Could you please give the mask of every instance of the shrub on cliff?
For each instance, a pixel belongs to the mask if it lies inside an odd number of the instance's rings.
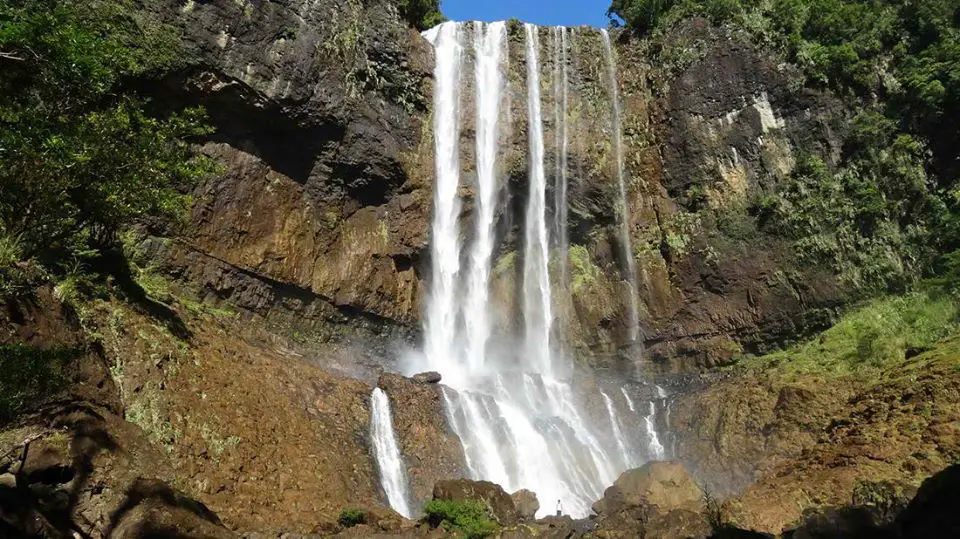
[[[338,518],[338,523],[345,528],[350,528],[365,523],[367,516],[365,511],[357,509],[344,509],[340,514]]]
[[[482,502],[470,500],[466,501],[458,501],[433,499],[427,502],[424,507],[425,519],[434,527],[442,526],[448,528],[453,528],[463,532],[468,539],[481,539],[492,535],[497,529],[496,523],[490,519],[486,506]]]
[[[170,28],[140,18],[129,0],[11,0],[0,5],[0,224],[0,234],[8,244],[15,240],[21,260],[37,259],[54,271],[114,243],[118,229],[144,216],[174,216],[183,214],[189,200],[180,190],[211,170],[210,162],[195,155],[187,140],[208,133],[202,110],[192,109],[158,117],[147,112],[149,103],[133,88],[134,81],[155,78],[181,65],[178,35]]]
[[[441,13],[439,0],[398,0],[398,6],[401,14],[408,23],[420,30],[424,30],[432,27],[445,21],[447,19]]]

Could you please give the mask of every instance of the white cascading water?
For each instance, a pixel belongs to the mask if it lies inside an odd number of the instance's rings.
[[[622,256],[624,263],[624,280],[628,288],[624,294],[626,307],[628,314],[628,337],[630,344],[638,344],[639,338],[639,311],[637,303],[638,291],[634,258],[632,250],[625,176],[621,127],[621,106],[617,78],[617,70],[616,61],[608,30],[601,30],[606,59],[609,85],[612,102],[612,127],[613,147],[615,156],[619,198],[618,219],[620,223],[620,228]]]
[[[494,223],[499,189],[496,164],[499,145],[500,114],[504,83],[501,68],[504,59],[506,35],[506,25],[502,22],[487,24],[474,22],[475,88],[482,89],[477,91],[476,108],[476,163],[478,183],[475,231],[476,235],[471,253],[467,295],[467,311],[474,314],[465,319],[467,340],[467,355],[471,370],[483,369],[490,332],[489,304],[491,263],[494,249]]]
[[[375,388],[372,393],[371,400],[371,436],[382,487],[387,497],[390,507],[408,519],[412,517],[405,466],[399,448],[394,430],[389,399],[386,393],[379,388]]]
[[[643,418],[644,434],[647,441],[647,445],[646,454],[650,460],[664,460],[666,457],[666,451],[659,438],[659,434],[656,427],[656,409],[655,402],[650,399],[647,412]],[[625,387],[620,389],[628,405],[630,411],[636,413],[637,411],[636,407]],[[657,399],[661,401],[666,398],[666,394],[663,388],[658,385],[655,388]]]
[[[527,83],[529,190],[525,218],[523,283],[522,287],[525,329],[525,339],[528,357],[532,359],[537,372],[548,375],[553,373],[554,367],[550,344],[550,336],[553,319],[551,289],[549,270],[549,243],[546,222],[546,178],[544,168],[544,141],[541,109],[539,48],[538,27],[527,23],[525,27],[526,40]]]
[[[561,63],[554,78],[565,86],[554,91],[556,126],[560,129],[554,195],[554,222],[550,224],[541,97],[539,28],[524,25],[526,69],[528,193],[523,226],[522,281],[519,285],[523,335],[505,335],[495,332],[490,293],[495,262],[498,197],[505,182],[498,165],[508,121],[510,94],[507,79],[507,26],[503,23],[447,23],[423,33],[436,49],[433,121],[436,165],[431,251],[432,263],[425,314],[423,352],[406,366],[409,374],[429,369],[442,373],[442,392],[449,425],[461,439],[470,476],[499,483],[508,493],[525,487],[537,493],[544,514],[550,513],[558,499],[567,515],[587,517],[592,504],[626,467],[646,461],[650,456],[628,440],[616,407],[606,393],[608,424],[590,415],[588,403],[598,402],[598,389],[575,382],[573,363],[563,353],[556,333],[551,272],[551,247],[566,254],[566,171],[567,54],[569,33],[561,28],[551,42],[553,60]],[[472,222],[460,219],[462,174],[460,157],[461,101],[470,102],[461,92],[470,78],[461,74],[473,54],[476,181],[473,200]],[[473,233],[463,234],[461,228],[470,226]]]

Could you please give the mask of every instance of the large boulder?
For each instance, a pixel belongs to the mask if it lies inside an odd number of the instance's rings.
[[[475,481],[462,479],[443,480],[436,483],[433,493],[433,498],[438,500],[461,501],[479,501],[485,504],[494,518],[502,525],[511,525],[517,523],[520,519],[520,515],[511,496],[504,491],[499,485],[486,481]]]
[[[604,497],[593,505],[593,510],[599,515],[607,515],[631,508],[656,506],[658,512],[667,513],[676,509],[682,509],[699,513],[703,510],[703,493],[683,466],[676,462],[651,462],[639,468],[626,471],[604,492]]]
[[[417,383],[426,384],[435,384],[439,383],[443,379],[440,373],[434,371],[430,371],[417,374],[412,377],[412,380]]]
[[[530,520],[534,519],[538,510],[540,509],[540,504],[535,492],[525,489],[521,489],[511,494],[512,499],[521,519]]]

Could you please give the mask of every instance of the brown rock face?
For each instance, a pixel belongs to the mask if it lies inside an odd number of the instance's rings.
[[[434,484],[442,480],[464,477],[465,459],[459,439],[448,427],[444,410],[440,386],[434,383],[425,384],[397,375],[385,374],[380,377],[378,385],[390,397],[395,430],[403,457],[407,466],[412,494],[418,505],[424,503],[434,492]]]
[[[431,192],[432,146],[424,132],[433,55],[426,41],[399,19],[396,9],[386,3],[292,0],[253,2],[195,2],[186,7],[178,0],[145,0],[142,7],[180,30],[193,63],[191,67],[156,89],[158,101],[173,106],[200,104],[206,108],[216,133],[203,150],[224,165],[224,172],[195,189],[193,213],[176,249],[163,251],[155,262],[211,296],[256,312],[305,321],[307,326],[354,326],[373,323],[379,328],[373,335],[397,325],[412,325],[419,316],[419,282],[417,272],[427,235]]]
[[[501,525],[511,525],[519,522],[520,516],[512,498],[499,485],[486,481],[475,481],[463,479],[441,481],[436,484],[433,491],[433,498],[439,500],[462,501],[480,501],[488,506],[492,514]]]
[[[684,509],[696,512],[703,508],[703,493],[682,464],[675,462],[651,462],[639,468],[626,471],[605,492],[603,498],[594,504],[593,509],[599,515],[612,514],[626,509],[643,506],[656,507],[656,511],[666,513],[676,509]]]

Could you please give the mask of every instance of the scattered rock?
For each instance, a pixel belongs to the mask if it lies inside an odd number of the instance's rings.
[[[424,384],[435,384],[439,383],[443,379],[440,373],[432,371],[417,374],[412,377],[412,380],[417,383]]]
[[[540,506],[536,493],[526,489],[522,489],[515,492],[510,495],[518,512],[521,519],[528,520],[534,519]]]
[[[511,525],[516,523],[520,520],[520,516],[512,498],[497,484],[486,481],[475,481],[463,479],[445,480],[437,482],[434,488],[433,499],[457,501],[481,501],[488,506],[492,514],[501,525]]]

